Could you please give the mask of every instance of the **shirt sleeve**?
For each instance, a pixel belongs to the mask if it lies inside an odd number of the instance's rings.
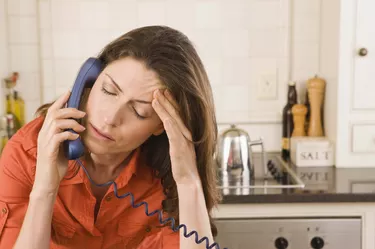
[[[31,170],[28,170],[32,167],[29,155],[24,150],[21,144],[13,140],[9,140],[2,153],[0,160],[0,249],[7,249],[12,248],[18,236],[27,208],[32,185],[31,178]]]

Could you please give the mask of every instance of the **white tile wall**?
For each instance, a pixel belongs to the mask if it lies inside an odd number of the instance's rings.
[[[36,11],[36,1],[34,0],[9,0],[5,2],[7,2],[8,10],[8,14],[11,15],[28,15],[35,16],[37,12]]]
[[[35,16],[23,16],[13,15],[9,17],[9,26],[10,30],[9,35],[9,42],[12,43],[29,43],[34,44],[38,42],[37,17]]]
[[[9,71],[1,77],[5,77],[15,71],[19,72],[20,77],[18,82],[16,88],[20,93],[20,96],[25,100],[26,106],[26,116],[27,120],[32,120],[34,110],[42,103],[41,96],[40,54],[39,29],[38,23],[37,0],[6,0],[4,2],[7,13],[6,17],[7,29],[5,33],[7,40],[8,53],[7,62]]]
[[[94,56],[108,42],[119,35],[132,29],[143,25],[164,24],[179,29],[188,35],[196,46],[206,66],[213,88],[216,103],[218,120],[220,129],[227,127],[227,123],[243,121],[241,127],[247,130],[252,138],[264,137],[267,150],[279,150],[281,133],[280,114],[286,99],[286,85],[289,79],[296,80],[302,86],[307,79],[319,71],[321,0],[191,0],[187,1],[177,0],[6,0],[8,34],[7,38],[10,52],[9,68],[20,72],[21,77],[19,88],[23,97],[27,100],[28,121],[38,105],[52,100],[72,85],[77,71],[82,62],[89,56]],[[263,77],[274,78],[277,84],[275,99],[261,100],[257,98],[258,81]]]
[[[297,81],[299,87],[298,88],[299,92],[305,92],[305,84],[307,79],[312,77],[316,74],[319,74],[321,69],[319,60],[321,55],[320,46],[321,48],[321,29],[322,23],[321,18],[322,0],[299,0],[294,2],[293,10],[292,29],[292,65],[293,65],[291,73],[293,80]],[[305,95],[300,93],[299,98],[300,101],[304,102]]]
[[[8,55],[9,55],[8,48],[8,39],[7,32],[8,28],[7,21],[7,8],[6,1],[4,0],[0,0],[0,56],[0,75],[1,77],[5,77],[8,75],[9,71],[9,64]],[[4,110],[5,108],[3,98],[0,98],[0,110]],[[0,97],[5,95],[5,89],[2,87],[0,87]]]

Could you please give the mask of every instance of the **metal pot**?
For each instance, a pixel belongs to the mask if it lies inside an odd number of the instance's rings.
[[[250,194],[251,190],[250,186],[254,184],[254,165],[252,149],[251,147],[255,145],[260,145],[262,148],[262,163],[266,172],[267,167],[265,162],[267,162],[262,139],[251,141],[247,131],[237,128],[233,123],[230,128],[223,131],[219,136],[215,154],[215,160],[217,164],[219,173],[219,187],[222,188],[222,193],[225,195],[243,195]]]

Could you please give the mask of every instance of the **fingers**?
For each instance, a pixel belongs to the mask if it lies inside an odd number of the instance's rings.
[[[174,98],[168,89],[167,88],[164,92],[164,95],[167,99],[173,106],[177,111],[178,112],[180,108],[179,107],[176,100]]]
[[[176,123],[168,113],[163,106],[161,106],[160,102],[156,99],[155,98],[152,102],[152,104],[155,110],[162,121],[168,137],[171,142],[172,142],[176,141],[178,137],[182,135],[181,131],[179,130],[177,125]]]
[[[177,103],[173,98],[169,92],[168,92],[164,95],[160,90],[156,90],[154,97],[155,96],[157,100],[157,102],[155,106],[158,110],[156,110],[159,116],[162,120],[164,125],[165,124],[165,120],[172,118],[177,126],[185,137],[186,138],[191,141],[192,137],[190,132],[185,125],[176,109],[173,105],[177,105]],[[167,95],[168,97],[165,96]]]
[[[70,91],[67,92],[67,93],[59,97],[49,108],[47,113],[46,118],[47,123],[51,122],[56,119],[71,118],[79,119],[84,117],[85,116],[85,112],[80,111],[75,108],[63,108],[66,103],[68,100],[70,95]]]
[[[38,140],[45,140],[45,145],[50,147],[57,148],[56,146],[65,140],[74,140],[78,138],[80,133],[84,131],[85,127],[78,123],[76,120],[83,118],[86,114],[86,113],[75,108],[64,108],[65,104],[69,98],[71,92],[67,92],[67,93],[58,98],[51,106],[49,109]]]
[[[53,149],[61,143],[66,140],[74,140],[78,138],[80,133],[84,131],[85,127],[79,124],[76,120],[72,119],[56,119],[51,122],[51,123],[48,128],[47,135],[48,139],[50,140],[49,143],[53,148]]]
[[[53,121],[50,126],[50,130],[53,132],[57,132],[70,129],[74,130],[76,132],[83,132],[85,129],[85,127],[78,123],[76,120],[72,119],[59,119]]]
[[[166,135],[167,133],[168,139],[172,142],[177,142],[179,137],[181,136],[181,133],[173,119],[169,118],[170,119],[166,119],[164,123],[163,123],[166,130]]]
[[[68,92],[67,92],[61,96],[50,106],[49,111],[53,111],[59,109],[60,109],[65,105],[69,98],[71,93],[69,90]]]
[[[51,148],[50,148],[52,151],[57,150],[61,143],[62,143],[67,140],[74,140],[78,139],[79,135],[79,134],[71,132],[72,131],[65,131],[63,132],[54,134],[50,141],[49,146],[51,146]]]
[[[64,131],[66,132],[57,133],[53,138],[54,141],[55,139],[55,143],[58,144],[59,144],[66,140],[76,140],[79,136],[79,134],[71,132],[72,131]]]
[[[60,109],[50,113],[50,116],[51,120],[59,119],[63,119],[70,118],[79,119],[83,118],[86,114],[86,113],[75,108],[63,108],[61,109]]]

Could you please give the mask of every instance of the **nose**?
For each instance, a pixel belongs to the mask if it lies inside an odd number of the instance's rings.
[[[105,110],[104,119],[104,123],[107,125],[115,127],[119,126],[122,123],[123,119],[123,115],[121,115],[122,111],[121,113],[120,108],[112,108]]]

